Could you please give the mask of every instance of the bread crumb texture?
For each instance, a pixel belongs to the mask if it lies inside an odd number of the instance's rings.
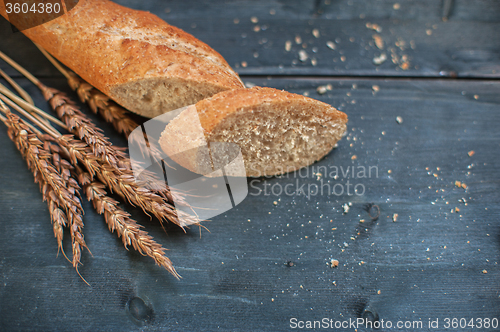
[[[325,156],[342,137],[346,129],[347,115],[322,102],[296,94],[270,88],[255,87],[250,89],[237,89],[222,92],[199,102],[195,105],[207,142],[232,142],[241,149],[247,176],[254,177],[283,174],[309,165]],[[181,132],[189,140],[192,135],[186,134],[190,129],[186,122],[173,120],[166,128],[160,140],[161,147],[170,157],[173,151],[179,157],[179,148],[172,146],[173,142],[180,142],[177,135]],[[196,160],[207,160],[189,154],[174,161],[195,172],[207,167],[197,167]]]

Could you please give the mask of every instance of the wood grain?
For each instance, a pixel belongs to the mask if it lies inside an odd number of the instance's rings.
[[[178,281],[145,257],[124,250],[119,239],[109,233],[103,219],[85,202],[85,238],[95,257],[85,254],[80,272],[92,286],[86,286],[62,256],[56,257],[57,245],[52,233],[48,211],[28,170],[4,130],[0,130],[0,281],[0,326],[5,330],[155,331],[168,329],[209,331],[290,330],[290,319],[319,320],[325,317],[341,321],[361,317],[367,309],[386,321],[442,319],[446,317],[500,317],[499,258],[500,227],[498,223],[500,178],[498,155],[500,136],[498,132],[499,83],[495,81],[388,79],[253,79],[245,81],[311,96],[341,109],[349,115],[349,133],[331,154],[301,173],[249,182],[249,195],[240,205],[206,223],[210,233],[193,229],[186,234],[174,227],[167,227],[166,235],[157,222],[151,221],[137,210],[129,209],[154,237],[171,251],[167,253],[184,279]],[[347,186],[348,182],[365,186],[365,195],[302,195],[273,194],[278,188],[326,184]],[[378,166],[378,177],[333,179],[333,166],[344,167]],[[371,221],[363,206],[368,203],[378,204],[381,214],[377,221]],[[125,144],[108,125],[100,124],[115,143]],[[319,96],[316,87],[332,83],[332,91]],[[66,83],[61,79],[50,79],[46,84],[63,89]],[[143,299],[145,307],[133,305],[133,316],[128,303],[135,298]],[[30,90],[37,104],[43,105],[42,96]],[[454,186],[457,180],[467,184],[467,190]],[[352,203],[348,214],[343,214],[343,204]],[[339,267],[330,268],[330,259],[339,260]],[[398,115],[404,120],[400,125],[395,121]],[[319,179],[314,173],[324,172]],[[449,212],[456,207],[460,213]]]

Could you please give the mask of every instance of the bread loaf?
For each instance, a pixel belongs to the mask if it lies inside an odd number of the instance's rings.
[[[49,22],[23,31],[25,35],[38,44],[88,82],[127,109],[143,116],[152,117],[183,106],[191,104],[225,90],[245,87],[238,76],[221,56],[207,45],[185,32],[168,24],[151,13],[126,8],[106,0],[79,0],[78,4],[69,12]],[[0,0],[0,14],[8,19],[4,2]],[[29,20],[35,19],[28,13],[24,19]]]
[[[304,96],[270,88],[255,87],[250,89],[239,89],[221,92],[210,98],[201,101],[183,111],[167,125],[160,138],[160,145],[164,152],[180,165],[198,174],[209,174],[214,168],[214,156],[227,155],[226,164],[236,157],[237,151],[222,144],[215,144],[211,142],[222,142],[235,143],[241,150],[245,166],[246,176],[252,177],[276,175],[296,170],[309,165],[325,156],[345,133],[348,116],[327,104]],[[237,176],[245,174],[225,174]]]

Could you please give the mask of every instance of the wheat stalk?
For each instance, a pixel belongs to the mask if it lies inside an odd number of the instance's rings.
[[[68,178],[65,170],[62,175],[51,161],[52,155],[37,135],[16,115],[9,112],[5,122],[8,127],[8,132],[9,136],[15,143],[17,148],[26,160],[28,166],[34,174],[35,180],[38,180],[43,192],[49,200],[48,201],[53,222],[57,224],[56,226],[67,223],[69,227],[72,241],[72,253],[73,251],[72,264],[77,270],[80,263],[82,247],[88,249],[82,233],[83,223],[83,210],[79,199],[75,195],[79,188],[78,184]],[[61,242],[62,236],[58,229],[55,233],[58,243],[59,248],[63,248]],[[64,209],[66,219],[63,219],[60,213]]]
[[[131,132],[139,125],[128,116],[129,112],[114,102],[108,97],[81,79],[74,73],[63,68],[57,61],[38,45],[35,44],[40,50],[68,80],[68,84],[76,91],[82,101],[87,103],[95,113],[99,112],[107,121],[112,123],[118,131],[122,133],[128,138]],[[26,77],[42,91],[45,98],[59,115],[67,115],[66,119],[76,122],[79,126],[72,131],[81,138],[86,133],[94,134],[101,131],[85,115],[78,110],[73,102],[58,90],[47,87],[22,67],[0,51],[0,57],[7,62]],[[175,204],[187,205],[184,199],[185,193],[173,192],[165,187],[165,183],[153,173],[143,169],[140,164],[134,163],[134,168],[140,172],[145,187],[153,191],[164,198],[170,203],[174,202],[172,195],[176,197]],[[148,153],[152,160],[160,165],[163,163],[170,167],[162,158],[162,153],[156,144],[143,133],[145,139],[135,139],[135,134],[132,138],[134,143],[140,150],[144,156]],[[102,134],[96,138],[92,136],[92,142],[86,142],[95,144],[94,148],[99,151],[118,149],[119,167],[131,169],[131,161],[122,154],[119,148],[114,147]],[[49,117],[49,120],[68,129],[68,127],[57,120]],[[25,105],[25,109],[32,111],[37,111],[30,105]],[[115,160],[111,160],[111,165],[116,167]],[[108,156],[113,155],[112,151],[108,151]],[[18,104],[23,102],[17,99]],[[0,87],[0,92],[4,91]]]
[[[116,229],[125,246],[131,245],[142,254],[152,257],[158,265],[162,266],[175,276],[179,277],[171,262],[165,255],[165,249],[153,240],[127,213],[119,208],[116,201],[105,195],[104,184],[113,192],[117,193],[131,204],[140,207],[147,214],[155,215],[160,221],[169,220],[183,228],[190,225],[199,225],[199,219],[182,211],[176,210],[169,202],[176,196],[176,203],[183,202],[183,195],[166,189],[158,194],[145,188],[143,183],[137,183],[131,168],[130,161],[125,153],[119,148],[114,147],[102,133],[76,106],[72,101],[59,91],[45,86],[33,76],[9,59],[10,63],[38,86],[51,106],[65,123],[61,122],[35,107],[27,97],[26,102],[14,95],[6,87],[0,86],[0,108],[6,109],[2,103],[2,99],[48,134],[43,135],[32,125],[9,112],[6,118],[0,116],[9,128],[9,132],[19,149],[23,153],[39,184],[43,195],[49,206],[55,236],[58,242],[58,248],[62,250],[63,226],[69,226],[72,240],[73,264],[78,272],[82,247],[87,248],[82,233],[83,222],[82,220],[83,210],[80,205],[78,184],[70,175],[80,162],[87,168],[88,173],[81,171],[84,176],[81,180],[87,195],[98,212],[104,215],[111,231]],[[94,89],[90,91],[96,108],[113,108],[109,99]],[[76,139],[71,135],[62,135],[50,125],[49,121],[56,123],[80,136],[81,140]],[[130,135],[130,127],[122,127],[123,134]],[[70,162],[60,157],[60,153],[66,156]],[[13,85],[20,94],[24,91],[17,88]],[[95,181],[94,175],[103,183]],[[31,141],[26,142],[26,134]],[[32,155],[36,149],[37,155]],[[115,115],[120,113],[111,112]]]
[[[130,245],[141,254],[153,258],[156,264],[165,268],[172,274],[178,278],[180,277],[172,265],[171,261],[165,255],[165,249],[161,245],[154,241],[152,237],[146,232],[139,228],[143,227],[130,217],[129,213],[119,208],[117,201],[107,196],[103,184],[99,182],[91,180],[91,175],[78,168],[78,178],[80,183],[83,187],[89,201],[92,201],[94,207],[98,213],[104,215],[107,224],[112,233],[116,230],[117,234],[122,240],[126,249]]]

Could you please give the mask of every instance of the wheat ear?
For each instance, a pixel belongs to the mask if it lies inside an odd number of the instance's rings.
[[[117,201],[107,196],[103,183],[92,181],[90,174],[84,172],[79,168],[77,168],[78,175],[78,179],[84,190],[89,201],[92,201],[94,207],[98,213],[104,215],[105,220],[111,232],[116,230],[117,234],[122,240],[126,249],[130,245],[141,254],[153,258],[158,265],[163,267],[176,277],[180,277],[174,268],[170,260],[165,255],[166,249],[159,244],[146,232],[141,229],[141,225],[131,218],[129,213],[119,208]]]
[[[49,195],[45,197],[50,198],[49,205],[51,212],[56,213],[52,217],[54,222],[58,224],[65,224],[66,220],[69,227],[72,240],[72,249],[73,253],[72,262],[73,266],[77,269],[81,258],[81,247],[88,249],[84,239],[82,231],[83,225],[83,210],[79,198],[75,195],[79,188],[76,182],[66,180],[57,169],[51,161],[52,157],[51,151],[47,150],[40,138],[16,115],[9,112],[6,115],[9,136],[15,143],[17,148],[26,160],[29,168],[31,169],[42,188],[42,193]],[[60,212],[61,208],[65,212],[66,216],[65,220],[61,217]],[[56,234],[58,241],[62,240],[62,236],[58,230]],[[61,242],[58,242],[58,246],[62,248]],[[60,210],[54,209],[56,205]]]

